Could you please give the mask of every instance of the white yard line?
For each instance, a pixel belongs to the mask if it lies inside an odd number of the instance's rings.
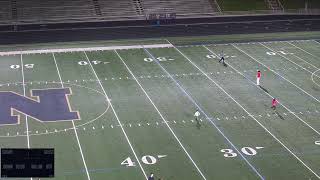
[[[122,131],[129,145],[131,150],[135,157],[136,161],[137,161],[142,172],[145,178],[145,179],[149,179],[148,178],[146,174],[145,171],[142,166],[138,157],[127,135],[126,131],[125,131],[121,122],[111,102],[112,101],[109,101],[111,108],[118,122],[118,124]],[[96,72],[93,67],[91,62],[85,51],[83,51],[88,62],[96,78],[97,79],[100,86],[104,94],[108,100],[110,99],[107,94],[105,89],[102,84]]]
[[[212,82],[218,87],[227,95],[240,107],[253,119],[267,132],[279,143],[291,154],[299,161],[311,172],[319,179],[320,179],[320,176],[314,171],[306,164],[295,154],[284,144],[273,134],[262,124],[253,116],[237,101],[227,92],[218,84],[210,77],[200,68],[192,61],[178,49],[175,46],[174,48],[182,55],[195,67],[203,74]]]
[[[314,40],[311,40],[314,42],[320,45],[320,43],[318,41]]]
[[[24,72],[24,68],[23,57],[21,53],[20,58],[21,67],[22,79],[23,91],[23,95],[26,96],[25,80]],[[29,131],[28,120],[26,113],[25,115],[26,128],[27,134],[27,145],[29,149],[30,147]]]
[[[24,71],[23,55],[21,54],[20,53],[20,58],[22,77],[23,93],[24,96],[26,96],[25,80]],[[28,119],[26,114],[24,114],[25,118],[26,125],[27,141],[27,145],[30,150],[30,139],[29,132]],[[31,177],[30,179],[32,180],[33,178]]]
[[[150,97],[133,73],[124,61],[117,51],[115,49],[115,52],[119,58],[125,66],[134,79],[137,83],[146,96],[149,100],[150,102],[158,113],[161,118],[168,128],[176,140],[179,144],[180,146],[188,157],[197,170],[199,174],[200,174],[202,178],[206,180],[206,178],[202,172],[199,168],[198,166],[192,158],[191,156],[185,148],[184,146],[179,139],[173,130],[167,122],[167,121],[159,110]]]
[[[278,55],[284,58],[297,66],[298,66],[304,70],[310,73],[310,74],[314,73],[310,71],[304,67],[296,63],[289,58],[283,55],[278,53]],[[269,47],[268,46],[261,43],[260,43],[261,45],[270,50],[273,52],[275,52],[275,50],[273,48]],[[303,61],[309,64],[311,64],[307,62],[301,58],[295,55],[292,55]],[[316,77],[320,78],[319,76],[315,75]]]
[[[237,45],[232,44],[232,46],[239,50],[241,52],[245,54],[255,61],[267,68],[268,70],[272,71],[272,72],[288,82],[297,88],[302,91],[309,96],[315,100],[320,103],[320,101],[316,98],[301,88],[295,84],[293,83],[289,80],[282,76],[278,73],[276,72],[272,69],[267,66],[250,55],[243,50],[236,46]]]
[[[294,113],[293,112],[293,111],[288,108],[283,104],[282,105],[281,101],[278,101],[280,105],[284,107],[288,112],[292,114],[307,126],[319,135],[320,135],[320,132],[315,129],[310,125]],[[247,78],[246,77],[245,75],[235,68],[229,63],[225,62],[225,63],[238,73],[241,75],[256,87],[258,87],[255,82],[254,82]],[[268,93],[259,88],[257,89],[259,89],[263,92],[268,96],[273,99],[274,97],[272,96]],[[212,54],[217,56],[212,50],[205,46],[202,47],[206,48],[211,54],[212,52]]]
[[[224,138],[234,149],[248,165],[259,177],[260,179],[264,180],[264,178],[258,171],[245,157],[232,142],[223,132],[212,120],[198,104],[186,91],[173,77],[156,59],[146,48],[145,50],[149,55],[150,57],[154,59],[154,60],[167,75],[173,80],[176,84],[186,95],[193,104],[201,111],[211,123]]]
[[[86,162],[84,156],[80,142],[77,131],[75,125],[74,121],[72,119],[72,123],[73,127],[76,137],[78,145],[82,159],[82,160],[84,164],[85,169],[87,176],[88,180],[92,179],[90,178],[90,174],[89,174]],[[64,87],[60,73],[56,60],[54,53],[52,53],[53,58],[55,63],[56,68],[60,81],[62,88],[64,88]]]
[[[314,55],[311,53],[307,51],[302,48],[301,48],[294,44],[290,42],[286,42],[292,46],[297,48],[298,49],[299,49],[304,52],[318,59],[319,59],[319,57]],[[310,62],[309,64],[313,66]]]

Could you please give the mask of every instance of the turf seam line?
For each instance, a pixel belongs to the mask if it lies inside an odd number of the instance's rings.
[[[176,135],[172,128],[170,126],[167,121],[159,110],[150,97],[142,86],[133,73],[124,61],[120,55],[116,50],[114,50],[117,55],[122,62],[125,66],[129,72],[133,77],[144,93],[147,98],[148,98],[150,102],[158,113],[163,121],[171,132],[173,136],[174,136],[176,140],[184,151],[195,167],[203,179],[206,180],[206,178],[203,174],[201,170],[200,170],[198,166],[194,161],[191,156],[185,148],[184,146]],[[155,60],[155,59],[153,56],[152,58]],[[145,51],[145,48],[144,49]]]
[[[92,179],[90,177],[90,176],[84,156],[81,145],[80,140],[78,136],[77,130],[73,119],[72,122],[72,123],[76,138],[80,152],[82,159],[82,160],[84,164],[86,173],[88,180]],[[64,88],[64,86],[61,76],[56,60],[54,53],[55,52],[52,52],[52,56],[56,67],[56,70],[58,74],[59,78],[62,88]],[[55,131],[56,132],[57,132],[56,128]]]
[[[132,152],[135,157],[136,161],[137,161],[142,172],[146,180],[148,179],[147,175],[146,175],[145,171],[142,166],[138,157],[128,137],[126,132],[125,131],[119,118],[111,102],[112,101],[109,101],[111,108],[116,118],[125,137]],[[92,64],[86,52],[84,51],[83,51],[88,62],[91,68],[91,69],[95,76],[98,81],[99,84],[104,94],[107,98],[108,99],[110,99],[105,90]]]
[[[264,180],[263,176],[259,173],[256,169],[244,156],[238,149],[229,139],[223,132],[209,117],[198,104],[186,91],[173,77],[159,62],[146,48],[145,50],[149,55],[149,56],[153,58],[156,63],[160,66],[163,71],[167,73],[170,77],[182,91],[186,94],[189,99],[206,117],[211,123],[225,139],[237,152],[243,159],[252,169],[260,178]],[[173,46],[175,49],[179,51],[175,46]],[[168,41],[167,39],[168,43],[172,44]]]
[[[310,171],[318,178],[320,179],[320,176],[316,173],[308,166],[296,155],[288,148],[274,135],[258,121],[253,117],[259,125],[261,125],[263,128],[264,129],[273,137],[286,149],[299,161]],[[234,68],[233,69],[235,70],[240,74],[246,79],[247,79],[242,73]],[[214,54],[209,48],[207,48],[204,46],[206,49]],[[288,109],[283,105],[282,106],[288,110],[290,111],[288,112],[292,112],[292,111]],[[294,115],[304,122],[304,121],[293,113],[292,114]],[[243,52],[235,46],[236,45],[232,45],[240,51]],[[251,83],[255,85],[255,83],[248,79]],[[254,58],[252,57],[251,56],[247,54],[250,58]],[[229,63],[228,65],[231,67],[232,67]],[[272,97],[269,93],[268,95]],[[245,54],[247,53],[242,52]],[[280,105],[280,102],[279,103]]]

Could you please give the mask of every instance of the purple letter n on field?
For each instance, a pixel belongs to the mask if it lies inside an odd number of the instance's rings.
[[[0,125],[9,124],[18,124],[18,117],[13,115],[13,109],[44,122],[55,121],[60,121],[80,119],[77,112],[72,112],[69,107],[68,96],[71,92],[69,88],[62,88],[60,89],[50,89],[36,90],[32,90],[31,95],[37,97],[38,100],[34,100],[23,96],[13,92],[0,92]]]

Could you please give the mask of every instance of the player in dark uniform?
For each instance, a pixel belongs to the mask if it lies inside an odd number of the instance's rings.
[[[221,60],[220,58],[219,63],[222,62],[224,64],[225,64],[224,60],[224,56],[222,54]]]
[[[154,174],[152,172],[148,178],[148,180],[156,180],[154,178]]]

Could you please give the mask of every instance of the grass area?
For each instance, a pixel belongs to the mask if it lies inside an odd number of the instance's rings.
[[[0,56],[0,91],[12,91],[31,98],[32,89],[69,88],[73,91],[68,97],[72,111],[79,111],[81,120],[68,121],[41,122],[33,116],[26,116],[20,113],[21,124],[0,127],[0,147],[28,147],[27,140],[32,148],[48,147],[55,148],[56,156],[55,162],[56,168],[55,179],[81,180],[86,179],[100,179],[117,180],[121,179],[142,180],[153,171],[157,179],[161,177],[165,180],[198,179],[237,179],[241,180],[256,179],[316,179],[320,174],[319,168],[320,164],[320,135],[318,131],[320,127],[320,71],[320,44],[316,41],[310,40],[306,41],[233,44],[197,46],[180,46],[189,42],[199,43],[206,39],[170,39],[178,45],[177,49],[173,48],[129,49],[125,50],[37,54],[4,56]],[[262,71],[261,87],[254,85],[257,68]],[[270,109],[272,97],[276,97],[280,103],[275,111]],[[192,116],[197,108],[202,112],[199,120]],[[226,67],[217,61],[222,54],[226,60]],[[213,37],[207,37],[208,42],[216,42]],[[25,132],[28,125],[29,133]],[[141,43],[131,41],[132,44]]]
[[[285,9],[304,9],[306,6],[306,4],[308,8],[319,9],[320,7],[320,1],[318,0],[280,0]]]
[[[242,11],[259,10],[267,10],[268,8],[268,7],[264,0],[217,0],[218,3],[222,11]]]

